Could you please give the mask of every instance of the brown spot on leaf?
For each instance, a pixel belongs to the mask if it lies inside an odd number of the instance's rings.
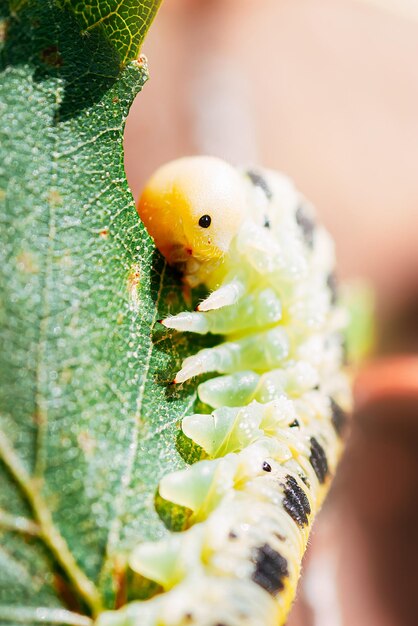
[[[102,229],[99,233],[99,236],[103,238],[107,238],[107,237],[109,234],[109,230],[105,228],[106,229]]]
[[[53,189],[51,189],[48,195],[48,200],[50,205],[53,206],[57,206],[62,205],[63,201],[63,199],[61,195],[57,190]]]
[[[53,583],[56,591],[58,595],[63,601],[66,607],[73,611],[80,613],[83,611],[81,607],[74,591],[69,583],[58,573],[54,573],[53,579]]]
[[[56,45],[51,45],[41,51],[41,60],[46,64],[53,67],[58,68],[62,66],[63,62],[61,55]]]
[[[80,449],[84,452],[85,456],[90,456],[94,453],[97,443],[95,439],[86,431],[83,431],[78,434],[77,439]]]
[[[62,268],[71,268],[73,264],[73,260],[71,254],[69,250],[65,250],[59,262]]]
[[[73,374],[71,369],[67,368],[64,368],[61,373],[60,376],[60,382],[63,384],[68,384],[71,382]]]
[[[32,253],[28,251],[21,251],[16,258],[17,266],[20,271],[29,274],[36,274],[39,270],[39,266],[37,262],[36,256]]]
[[[127,285],[131,300],[136,309],[139,305],[138,289],[140,284],[140,267],[138,264],[134,264],[132,267],[128,277]]]
[[[113,577],[115,592],[115,608],[118,609],[125,605],[127,601],[127,566],[126,559],[124,555],[116,555],[114,559],[113,572]]]
[[[188,308],[190,308],[192,301],[192,295],[190,286],[188,284],[184,283],[182,286],[182,294],[185,302]]]
[[[6,40],[7,36],[8,24],[8,20],[4,19],[3,19],[1,20],[0,21],[0,43],[2,43]]]
[[[35,425],[39,427],[40,426],[45,423],[46,419],[45,420],[45,416],[39,408],[32,414],[32,419]]]
[[[173,306],[177,304],[178,302],[178,295],[174,290],[170,290],[167,295],[166,298],[166,304],[169,306]]]

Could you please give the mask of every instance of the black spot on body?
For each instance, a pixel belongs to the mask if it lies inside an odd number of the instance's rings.
[[[262,175],[257,172],[253,170],[247,170],[247,174],[254,186],[260,187],[265,194],[268,200],[271,200],[273,195],[271,190],[265,179]]]
[[[347,415],[345,411],[341,407],[333,398],[330,398],[331,409],[332,413],[332,418],[331,418],[334,428],[338,435],[342,435],[345,429],[347,422]]]
[[[313,220],[306,212],[302,205],[297,208],[296,214],[296,221],[299,226],[300,227],[306,244],[309,248],[313,248],[314,240],[314,235],[316,226]]]
[[[303,527],[308,524],[308,516],[311,512],[311,508],[307,497],[305,493],[298,484],[294,477],[287,475],[286,480],[283,504],[285,510],[296,523],[301,527]]]
[[[289,423],[289,427],[292,428],[299,427],[300,425],[298,420],[296,418],[290,425]]]
[[[324,450],[315,437],[311,437],[310,441],[311,445],[311,454],[309,458],[311,464],[320,483],[324,483],[328,472],[328,464],[326,455]]]
[[[307,487],[309,490],[310,488],[310,483],[308,479],[305,475],[302,475],[298,474],[302,481]]]
[[[254,550],[253,556],[253,560],[255,564],[255,568],[252,576],[252,580],[271,594],[275,595],[284,588],[284,580],[289,574],[287,560],[279,553],[272,548],[267,544],[264,545]]]
[[[230,531],[228,535],[229,539],[233,540],[237,538],[238,536],[235,531]]]
[[[268,229],[272,228],[271,227],[271,223],[268,217],[266,215],[264,218],[264,222],[263,226]]]
[[[327,280],[327,287],[329,288],[331,295],[331,303],[333,306],[337,303],[338,297],[338,281],[335,273],[333,272],[328,275]]]

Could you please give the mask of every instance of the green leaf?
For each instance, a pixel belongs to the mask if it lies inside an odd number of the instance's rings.
[[[127,596],[126,553],[139,541],[155,539],[166,533],[167,514],[155,508],[158,481],[166,472],[184,466],[178,422],[191,409],[195,396],[192,384],[179,389],[168,386],[184,355],[192,350],[183,336],[174,336],[155,324],[160,317],[185,307],[177,280],[166,267],[140,223],[124,176],[122,147],[124,124],[130,105],[147,78],[146,67],[132,61],[121,71],[120,58],[105,30],[92,28],[86,37],[75,14],[50,0],[25,2],[17,13],[4,0],[0,0],[0,117],[0,293],[1,348],[0,353],[0,623],[86,623],[85,616],[122,604]],[[121,12],[132,3],[117,3]],[[138,157],[146,160],[139,144]],[[137,2],[141,9],[152,4]]]
[[[118,52],[122,63],[132,60],[138,57],[140,46],[149,27],[159,7],[161,0],[126,0],[122,2],[118,0],[92,0],[88,1],[82,0],[64,0],[79,18],[84,34],[100,28],[104,34],[112,43]]]

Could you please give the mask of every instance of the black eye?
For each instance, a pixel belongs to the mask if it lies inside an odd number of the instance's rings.
[[[199,226],[203,228],[207,228],[210,226],[211,222],[211,217],[207,214],[200,217],[199,222]]]
[[[272,471],[271,465],[268,462],[264,461],[262,467],[263,471],[270,472]]]

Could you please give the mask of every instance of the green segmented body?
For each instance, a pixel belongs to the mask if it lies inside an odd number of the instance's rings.
[[[199,398],[214,409],[210,414],[187,416],[182,423],[184,434],[203,448],[209,458],[165,477],[160,484],[160,496],[192,510],[189,529],[156,543],[138,545],[131,556],[132,569],[162,585],[164,592],[148,601],[132,603],[118,612],[105,613],[99,620],[101,626],[178,626],[194,624],[201,626],[271,626],[284,623],[293,599],[310,530],[336,468],[341,448],[342,419],[351,406],[350,384],[343,370],[344,349],[341,341],[346,315],[339,305],[335,289],[333,244],[325,230],[314,223],[312,210],[287,178],[270,170],[240,174],[247,205],[244,220],[240,223],[227,251],[218,263],[211,261],[212,273],[203,268],[201,278],[213,291],[196,312],[186,312],[162,321],[165,326],[183,331],[222,333],[226,340],[187,358],[175,380],[179,383],[204,372],[222,373],[198,386]],[[199,281],[200,268],[191,264],[194,284]]]

